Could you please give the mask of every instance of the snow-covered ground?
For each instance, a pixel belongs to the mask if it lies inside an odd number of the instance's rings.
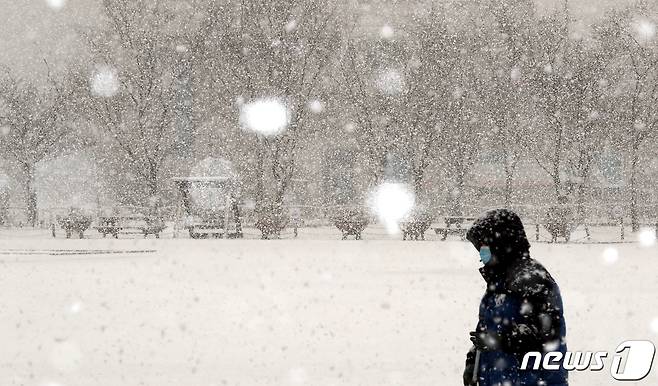
[[[406,242],[391,240],[342,241],[325,239],[277,240],[103,239],[69,240],[19,236],[0,238],[0,385],[53,386],[93,386],[346,385],[460,385],[464,355],[469,346],[468,333],[475,325],[477,306],[485,286],[477,270],[479,264],[475,249],[461,241]],[[560,284],[565,302],[570,350],[613,350],[626,339],[648,339],[658,343],[658,247],[636,244],[535,244],[530,251],[546,265]],[[609,375],[609,363],[603,372],[571,373],[571,385],[601,385],[616,384]],[[658,384],[656,366],[641,385]]]

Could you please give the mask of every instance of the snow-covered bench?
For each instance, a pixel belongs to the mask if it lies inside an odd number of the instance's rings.
[[[98,225],[94,226],[94,228],[105,237],[111,234],[114,238],[118,238],[119,234],[141,234],[146,238],[149,234],[153,234],[158,239],[159,235],[166,227],[163,221],[151,219],[142,215],[128,215],[126,216],[106,216],[98,218]]]
[[[444,219],[446,226],[434,228],[436,234],[442,236],[440,240],[445,241],[449,235],[458,235],[463,241],[466,237],[466,234],[469,228],[470,227],[461,227],[464,223],[468,224],[473,222],[475,219],[474,217],[456,216],[445,216]],[[455,227],[451,227],[453,224]]]

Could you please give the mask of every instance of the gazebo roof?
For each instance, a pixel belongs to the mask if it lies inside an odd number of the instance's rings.
[[[236,189],[238,182],[235,178],[224,176],[192,176],[188,177],[177,177],[171,178],[177,186],[178,185],[179,189],[186,189],[192,186],[199,186],[221,188]]]
[[[191,176],[187,177],[173,177],[172,180],[178,182],[222,182],[233,181],[234,179],[230,177],[222,176],[199,176],[197,177]]]

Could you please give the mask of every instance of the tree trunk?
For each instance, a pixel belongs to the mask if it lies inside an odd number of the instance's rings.
[[[505,172],[506,174],[504,195],[505,205],[506,208],[511,208],[512,203],[513,187],[513,181],[515,166],[509,164],[508,160],[505,160]]]
[[[257,171],[256,180],[256,190],[255,194],[256,198],[255,207],[255,211],[258,213],[263,209],[264,199],[264,151],[263,147],[264,145],[262,140],[259,137],[256,144],[257,148],[256,173]]]
[[[9,193],[7,188],[0,188],[0,225],[7,225],[9,221],[8,217],[9,211]]]
[[[34,180],[35,166],[30,163],[23,163],[23,169],[25,177],[25,194],[26,214],[27,224],[33,227],[36,225],[38,215],[37,208],[37,198],[36,193],[34,190]]]
[[[639,161],[638,146],[637,141],[633,143],[632,152],[631,169],[630,188],[630,207],[631,227],[633,232],[637,232],[639,229],[639,217],[637,204],[638,204],[637,174],[637,168]]]
[[[158,173],[157,166],[153,165],[149,166],[148,174],[147,187],[148,191],[147,203],[150,208],[156,212],[160,205],[160,198],[157,196],[159,192],[158,185]]]
[[[565,193],[562,189],[562,183],[559,174],[557,174],[552,177],[555,192],[556,194],[556,198],[558,198],[565,195]]]
[[[277,186],[275,196],[273,202],[274,207],[281,211],[284,205],[284,202],[286,190],[287,190],[286,185],[283,181],[277,181],[276,184]]]
[[[233,215],[235,223],[235,231],[236,233],[235,238],[242,238],[243,236],[241,218],[240,210],[238,201],[236,197],[231,194],[230,199],[232,215]]]
[[[456,181],[455,188],[450,194],[451,199],[449,205],[448,214],[452,216],[460,216],[464,214],[463,207],[464,209],[464,205],[463,201],[466,172],[463,167],[459,167],[456,177]]]
[[[584,162],[581,157],[580,168],[580,182],[578,186],[577,197],[577,213],[580,219],[584,220],[586,216],[585,206],[587,189],[587,184],[588,178],[590,174],[592,165],[592,157],[588,157]]]
[[[559,125],[557,134],[557,138],[553,162],[553,176],[554,186],[556,193],[556,199],[566,194],[566,192],[562,191],[562,183],[560,175],[561,163],[562,159],[561,158],[563,142],[563,135],[564,129],[562,125]]]
[[[282,171],[274,175],[275,185],[275,194],[273,204],[278,208],[283,208],[286,193],[290,185],[292,179],[294,166],[291,163],[286,166],[288,167],[280,167],[282,160],[273,160],[276,166],[274,167],[282,169],[280,170]]]
[[[421,201],[423,190],[424,170],[420,168],[415,168],[414,167],[413,172],[414,193],[417,201]]]

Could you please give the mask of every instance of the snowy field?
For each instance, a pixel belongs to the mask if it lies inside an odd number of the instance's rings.
[[[259,240],[122,239],[69,240],[22,236],[0,237],[0,385],[51,386],[105,386],[336,385],[411,386],[460,385],[464,356],[469,346],[468,333],[475,326],[477,307],[484,287],[475,250],[467,243],[456,241],[405,242],[392,240],[337,241],[316,239],[263,241]],[[635,244],[536,244],[531,249],[533,256],[544,262],[561,286],[565,302],[570,350],[612,350],[625,339],[648,339],[658,343],[658,247]],[[603,372],[571,373],[571,385],[601,385],[616,384],[609,375],[609,363]],[[658,371],[655,367],[645,381],[625,384],[658,385]]]

